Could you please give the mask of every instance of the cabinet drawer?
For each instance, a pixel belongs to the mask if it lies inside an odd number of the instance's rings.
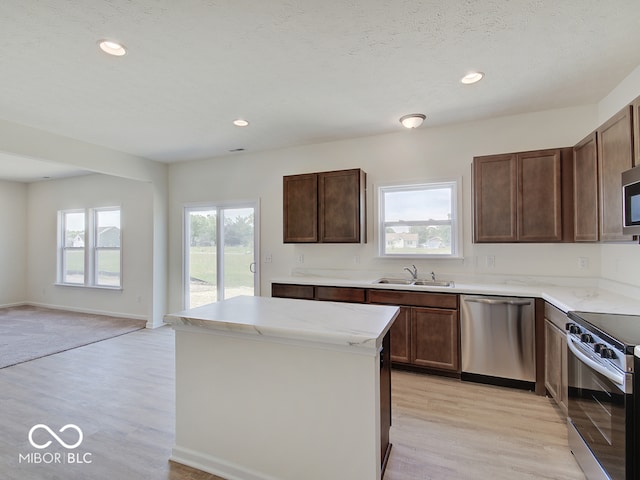
[[[371,303],[428,307],[454,309],[458,308],[458,294],[447,294],[420,292],[399,291],[391,290],[369,290],[369,302]]]
[[[316,286],[316,300],[335,301],[340,301],[358,303],[365,303],[365,290],[363,289],[344,287],[334,287]]]
[[[303,299],[314,300],[314,286],[310,285],[302,285],[280,284],[274,283],[272,286],[272,291],[271,293],[272,297],[278,297],[298,299]]]

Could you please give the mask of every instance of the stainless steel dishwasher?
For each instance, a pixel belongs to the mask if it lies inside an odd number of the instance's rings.
[[[462,379],[522,388],[535,388],[535,305],[534,298],[483,296],[461,295],[461,345]]]

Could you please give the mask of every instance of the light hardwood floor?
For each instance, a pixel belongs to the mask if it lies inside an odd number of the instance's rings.
[[[174,362],[173,331],[165,327],[157,330],[144,330],[0,370],[0,478],[8,480],[82,479],[97,480],[215,480],[219,477],[168,462],[174,437]],[[467,383],[445,378],[392,371],[393,406],[392,451],[385,480],[436,479],[552,479],[585,480],[567,446],[566,430],[562,419],[549,400],[527,392]],[[92,463],[55,463],[55,452],[63,459],[69,452],[55,442],[46,449],[54,463],[28,463],[23,456],[35,450],[29,443],[28,434],[33,425],[45,424],[56,430],[69,423],[79,426],[84,434],[83,443],[73,452]],[[53,438],[41,429],[32,436],[38,444]],[[68,443],[75,441],[72,430],[58,434]]]

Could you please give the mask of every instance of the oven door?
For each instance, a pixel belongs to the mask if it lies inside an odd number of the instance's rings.
[[[612,480],[629,480],[633,478],[632,429],[633,408],[632,399],[632,376],[616,370],[609,370],[597,355],[590,353],[583,349],[579,342],[568,336],[568,380],[569,388],[568,411],[570,420],[584,442],[597,461]]]

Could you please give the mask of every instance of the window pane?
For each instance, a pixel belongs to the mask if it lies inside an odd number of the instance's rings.
[[[385,253],[391,255],[452,255],[451,234],[451,225],[437,225],[439,226],[428,225],[416,226],[414,225],[410,227],[387,227],[385,230]]]
[[[241,295],[254,295],[254,275],[251,270],[254,259],[254,208],[249,208],[223,209],[224,219],[224,299],[230,298]]]
[[[216,241],[216,227],[217,215],[215,210],[189,210],[188,226],[189,238],[188,267],[189,285],[188,306],[192,308],[211,303],[217,301],[217,264]]]
[[[85,284],[84,253],[84,249],[67,249],[63,251],[63,269],[62,273],[63,277],[63,283],[81,284]]]
[[[85,247],[85,216],[84,212],[69,212],[64,214],[64,247]]]
[[[96,247],[111,247],[120,248],[121,244],[120,233],[120,210],[96,210]]]
[[[96,251],[96,284],[102,286],[108,286],[119,287],[121,283],[121,274],[120,249],[109,250],[100,250]]]
[[[385,222],[408,221],[443,220],[450,220],[452,216],[452,189],[449,187],[441,187],[439,188],[405,189],[395,190],[389,190],[384,193],[384,214]]]

